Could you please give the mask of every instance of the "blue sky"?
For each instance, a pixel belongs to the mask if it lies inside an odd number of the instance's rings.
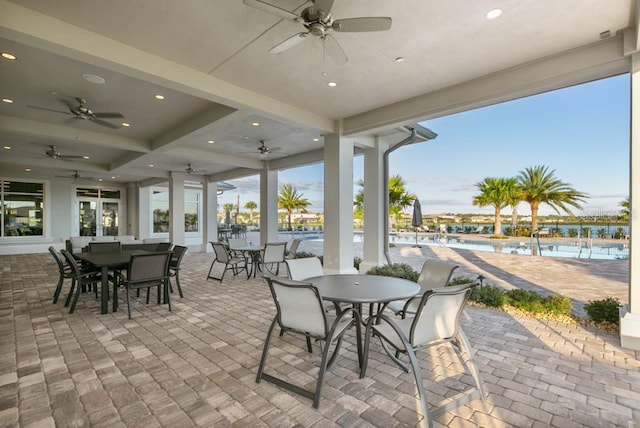
[[[581,211],[574,211],[578,215],[593,215],[616,213],[619,209],[619,202],[629,195],[629,74],[619,76],[420,123],[438,134],[437,139],[396,150],[390,157],[390,174],[399,174],[404,178],[408,190],[418,195],[425,213],[493,213],[493,207],[475,208],[470,201],[477,192],[475,184],[489,176],[502,177],[514,176],[527,167],[545,165],[555,170],[556,176],[589,196]],[[323,164],[318,164],[279,172],[279,185],[291,184],[311,202],[310,211],[320,213],[323,209]],[[219,204],[234,203],[239,193],[241,206],[251,199],[259,204],[259,180],[258,175],[230,181],[238,188],[219,196]],[[354,159],[354,183],[363,176],[362,157]],[[529,205],[521,204],[517,210],[522,215],[530,214]],[[542,205],[540,214],[552,214],[552,209]],[[511,209],[504,209],[503,214],[509,214]]]

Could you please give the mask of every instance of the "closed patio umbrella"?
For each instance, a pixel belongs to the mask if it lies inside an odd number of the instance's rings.
[[[231,224],[231,217],[230,210],[226,210],[225,215],[225,223],[227,226],[228,228]]]
[[[417,197],[414,201],[413,209],[412,224],[413,227],[416,228],[416,244],[413,246],[419,248],[418,241],[418,228],[422,226],[423,224],[422,218],[421,205]]]

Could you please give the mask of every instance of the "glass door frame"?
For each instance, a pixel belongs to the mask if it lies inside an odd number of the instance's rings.
[[[95,235],[91,236],[104,236],[103,214],[106,210],[105,204],[117,204],[117,215],[115,219],[117,223],[116,228],[116,234],[111,236],[118,236],[121,232],[120,228],[123,223],[124,203],[124,193],[122,189],[117,189],[120,194],[120,198],[105,198],[100,196],[101,190],[114,191],[110,189],[104,189],[94,188],[98,196],[78,196],[78,189],[83,188],[92,188],[88,186],[77,186],[74,190],[75,195],[73,203],[72,230],[73,234],[79,237],[81,232],[80,221],[80,204],[84,202],[95,203]]]

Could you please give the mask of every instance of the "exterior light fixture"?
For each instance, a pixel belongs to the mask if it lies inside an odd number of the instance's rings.
[[[489,11],[486,15],[486,19],[493,20],[491,19],[495,19],[501,16],[504,10],[497,8]]]

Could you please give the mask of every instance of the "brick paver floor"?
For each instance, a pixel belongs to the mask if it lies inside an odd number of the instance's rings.
[[[266,331],[276,310],[264,281],[228,274],[223,283],[205,279],[213,254],[189,252],[183,261],[182,282],[185,296],[182,300],[174,293],[172,313],[164,306],[144,303],[143,297],[134,301],[133,320],[128,319],[124,305],[118,313],[100,314],[99,303],[90,292],[82,295],[75,313],[69,315],[61,298],[55,306],[51,301],[58,274],[50,254],[0,255],[0,426],[41,427],[193,427],[412,427],[420,423],[413,378],[393,365],[377,344],[372,347],[367,377],[359,379],[353,332],[349,332],[339,358],[326,375],[320,408],[315,410],[308,399],[289,393],[269,383],[254,383]],[[461,323],[476,351],[476,360],[489,395],[485,402],[478,400],[435,419],[435,426],[470,427],[634,427],[640,419],[640,352],[621,349],[617,334],[580,326],[521,317],[476,307],[466,307]],[[429,403],[434,405],[450,398],[473,383],[447,346],[420,355]],[[317,369],[319,353],[307,354],[303,340],[291,334],[275,338],[267,367],[311,388]],[[578,284],[585,275],[596,274],[579,265],[565,275]],[[416,264],[420,257],[454,257],[427,251],[406,256]],[[491,260],[478,255],[484,271],[491,271]],[[492,274],[502,282],[498,266]]]

